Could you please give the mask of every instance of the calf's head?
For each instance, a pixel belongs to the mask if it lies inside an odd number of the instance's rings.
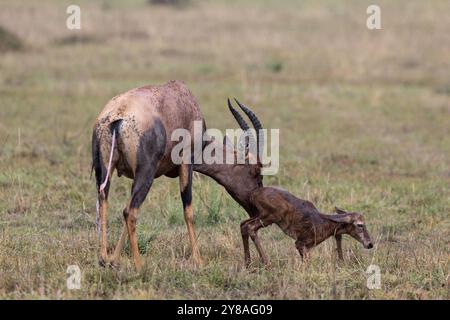
[[[362,214],[355,212],[347,212],[339,208],[335,208],[337,215],[329,215],[329,219],[340,224],[339,231],[340,234],[347,234],[349,235],[358,241],[367,249],[373,248],[373,243],[365,225],[364,219]]]

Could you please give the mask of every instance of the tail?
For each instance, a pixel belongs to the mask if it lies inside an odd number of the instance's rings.
[[[95,172],[97,188],[99,196],[97,200],[96,207],[97,214],[96,219],[96,225],[99,236],[100,236],[101,228],[99,210],[99,203],[100,197],[107,198],[107,191],[105,194],[105,188],[107,187],[109,179],[111,172],[113,156],[117,138],[119,133],[118,128],[122,120],[118,120],[113,122],[109,126],[110,132],[112,133],[112,137],[108,167],[106,167],[102,160],[100,149],[100,138],[98,127],[94,130],[92,138],[92,168]]]
[[[108,183],[111,174],[112,164],[113,157],[116,146],[117,140],[119,133],[119,126],[122,120],[118,120],[109,124],[109,128],[112,135],[110,153],[107,168],[105,163],[101,160],[103,159],[100,152],[100,145],[103,141],[100,141],[101,135],[99,130],[94,130],[92,141],[92,171],[95,171],[96,182],[99,193],[104,191]],[[106,133],[104,130],[102,134]]]
[[[107,185],[110,173],[113,155],[114,150],[115,146],[116,136],[116,131],[117,130],[113,129],[112,136],[112,142],[109,160],[106,176],[104,182],[100,185],[99,192],[102,193]]]

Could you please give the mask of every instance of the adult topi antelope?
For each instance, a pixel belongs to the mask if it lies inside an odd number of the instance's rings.
[[[199,253],[193,224],[192,193],[192,181],[193,161],[177,165],[172,162],[171,155],[172,148],[179,142],[170,140],[173,130],[181,128],[188,130],[191,134],[192,151],[197,139],[193,132],[194,128],[194,121],[203,121],[203,117],[196,100],[187,87],[179,81],[172,81],[160,86],[147,86],[130,90],[111,99],[106,105],[95,122],[92,139],[92,155],[98,193],[98,207],[101,233],[100,237],[99,260],[100,264],[110,263],[115,266],[119,261],[121,251],[128,234],[130,246],[136,269],[140,270],[142,265],[136,235],[136,224],[139,209],[150,189],[155,178],[164,175],[170,177],[179,177],[180,191],[194,262],[198,265],[201,261]],[[107,224],[108,196],[112,174],[116,169],[119,176],[123,175],[133,180],[130,200],[123,212],[124,220],[121,234],[111,258],[107,255]],[[192,157],[197,156],[192,152]]]
[[[139,208],[149,191],[154,179],[160,176],[179,177],[181,197],[183,202],[185,220],[187,225],[194,262],[198,265],[201,261],[194,230],[192,202],[192,170],[196,171],[212,178],[225,188],[230,195],[244,208],[251,217],[257,215],[256,207],[250,202],[250,196],[254,191],[263,186],[262,180],[260,154],[261,150],[257,149],[256,155],[251,154],[249,143],[244,144],[246,162],[242,164],[237,162],[232,164],[219,163],[207,164],[203,162],[191,165],[193,159],[203,155],[196,154],[195,144],[201,143],[202,149],[213,143],[225,154],[231,153],[236,159],[238,151],[227,141],[208,140],[209,142],[197,141],[203,138],[193,134],[194,121],[203,121],[202,133],[207,129],[197,103],[190,91],[181,82],[172,81],[162,86],[148,86],[131,90],[112,99],[100,114],[95,123],[92,141],[92,154],[98,192],[98,206],[101,234],[99,260],[101,266],[108,262],[114,265],[118,264],[123,246],[128,233],[135,265],[138,270],[142,267],[136,237],[136,222]],[[107,257],[107,205],[111,176],[116,169],[119,176],[124,175],[133,180],[131,200],[123,211],[124,219],[121,235],[111,258]],[[174,130],[182,128],[190,131],[192,156],[190,162],[177,165],[171,159],[172,148],[179,142],[169,140]],[[247,107],[235,100],[240,108],[249,118],[257,133],[256,138],[257,147],[263,145],[262,126],[255,114]],[[228,100],[228,107],[242,130],[247,131],[250,127]],[[247,161],[252,157],[257,158],[256,162]]]

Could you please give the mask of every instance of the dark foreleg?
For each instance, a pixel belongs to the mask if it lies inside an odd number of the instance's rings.
[[[129,238],[131,250],[135,266],[137,271],[140,271],[142,266],[138,245],[136,231],[136,225],[138,217],[139,209],[146,197],[152,185],[154,177],[155,165],[150,162],[137,170],[132,188],[132,194],[130,204],[128,209],[124,211],[124,220],[125,220]]]

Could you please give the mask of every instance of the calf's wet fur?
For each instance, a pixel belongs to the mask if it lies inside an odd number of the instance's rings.
[[[348,234],[362,244],[365,248],[369,249],[373,248],[373,243],[365,225],[364,219],[362,214],[354,212],[347,212],[339,208],[335,208],[337,214],[322,214],[310,201],[299,199],[286,191],[275,187],[262,187],[253,192],[250,198],[251,203],[256,207],[258,214],[255,216],[245,220],[241,224],[241,231],[244,248],[244,253],[246,266],[250,266],[251,260],[249,245],[249,236],[255,245],[262,262],[266,265],[269,263],[268,259],[261,245],[258,235],[258,230],[272,224],[276,224],[282,229],[284,233],[291,237],[295,240],[295,245],[303,260],[308,260],[310,249],[314,247],[330,237],[334,235],[336,242],[339,259],[343,259],[342,246],[342,235]]]

